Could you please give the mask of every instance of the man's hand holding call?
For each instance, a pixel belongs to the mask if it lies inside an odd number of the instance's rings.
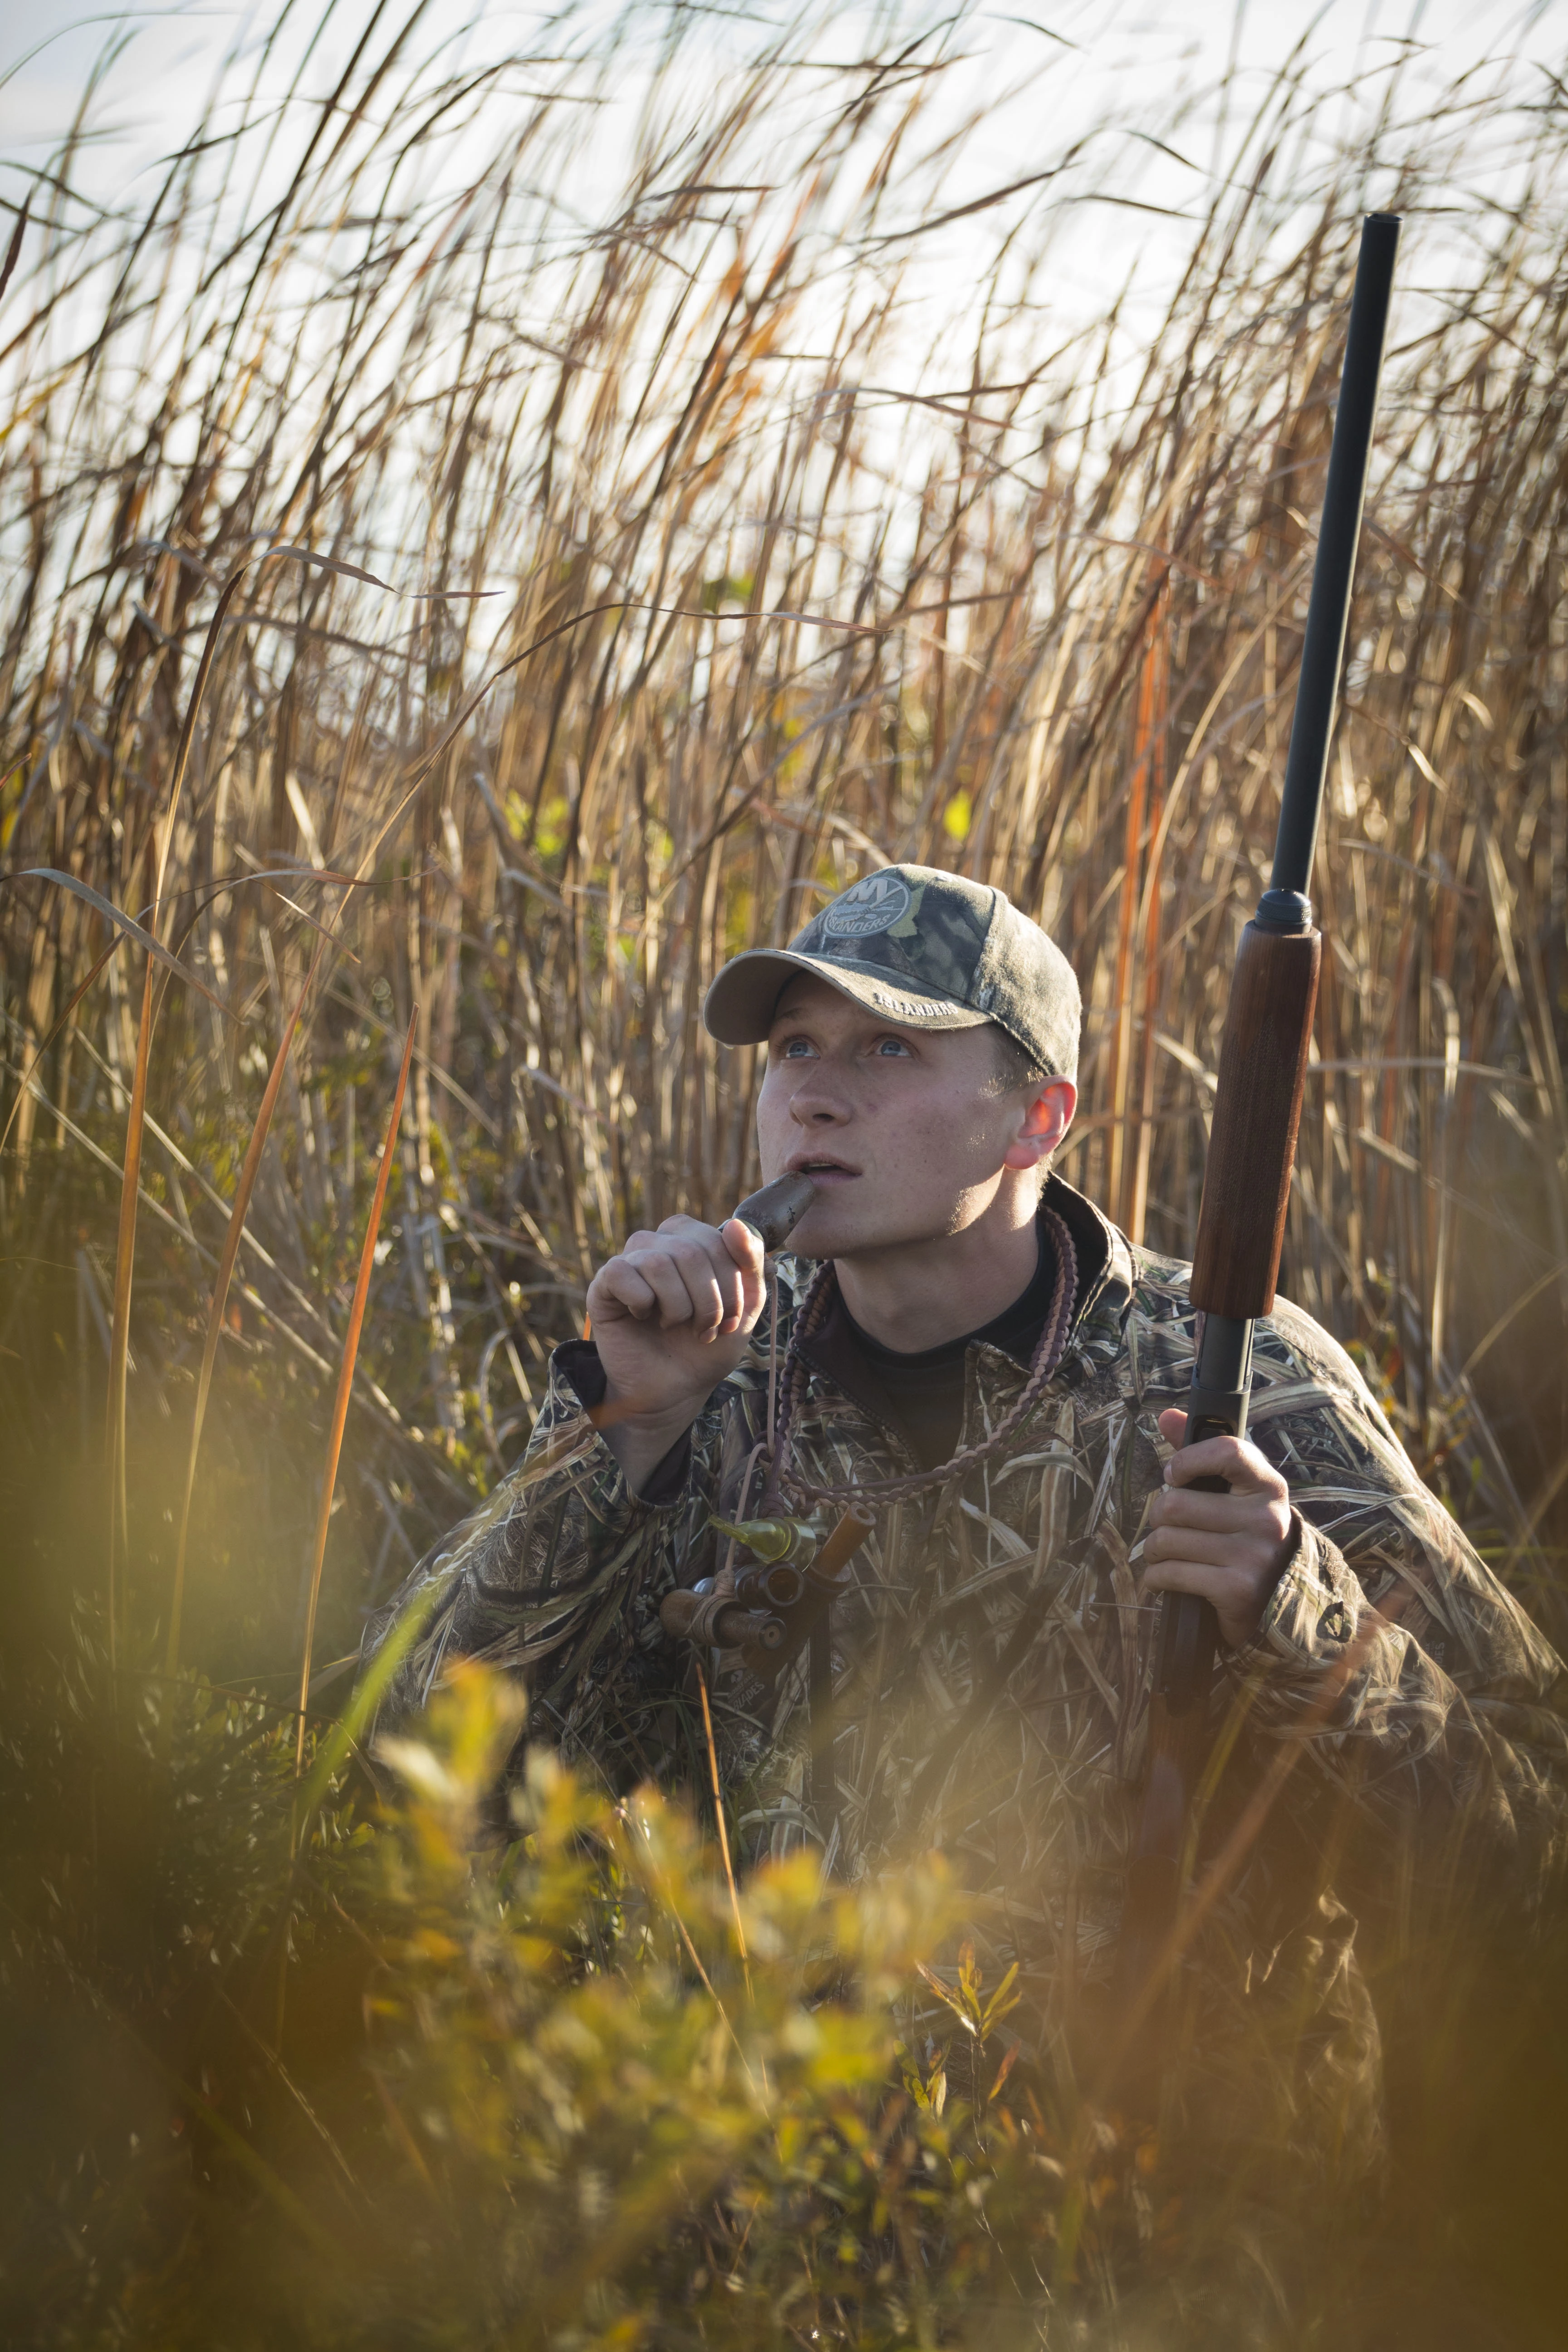
[[[653,1232],[637,1230],[595,1276],[587,1294],[587,1309],[606,1380],[603,1434],[633,1491],[637,1491],[695,1420],[708,1399],[741,1361],[765,1300],[763,1244],[752,1227],[732,1218],[718,1228],[687,1216],[673,1216]]]

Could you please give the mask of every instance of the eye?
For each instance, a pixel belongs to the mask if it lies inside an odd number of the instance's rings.
[[[911,1058],[910,1049],[905,1041],[889,1035],[877,1041],[874,1051],[879,1057],[896,1058]]]
[[[809,1040],[803,1036],[794,1036],[784,1041],[778,1051],[780,1059],[802,1059],[813,1057],[814,1049]]]

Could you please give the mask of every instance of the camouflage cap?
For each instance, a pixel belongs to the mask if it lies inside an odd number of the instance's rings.
[[[957,1029],[994,1022],[1017,1041],[1052,1076],[1073,1076],[1077,1070],[1080,1013],[1079,981],[1066,957],[1041,929],[1014,907],[1003,891],[939,869],[902,864],[885,867],[862,878],[819,912],[782,950],[754,949],[731,959],[716,976],[704,1002],[703,1017],[710,1034],[731,1045],[761,1042],[767,1036],[783,988],[795,971],[810,972],[899,1025],[928,1030]]]

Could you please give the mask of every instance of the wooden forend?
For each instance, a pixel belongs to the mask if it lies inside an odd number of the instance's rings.
[[[1207,1312],[1240,1320],[1267,1315],[1273,1306],[1314,1010],[1321,946],[1321,934],[1270,932],[1249,921],[1243,933],[1229,998],[1191,1286],[1192,1301]]]

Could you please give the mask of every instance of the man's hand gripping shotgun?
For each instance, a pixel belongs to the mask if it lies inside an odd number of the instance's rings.
[[[826,1535],[803,1520],[772,1517],[733,1523],[713,1519],[712,1528],[743,1545],[755,1558],[737,1572],[731,1590],[713,1578],[668,1593],[659,1609],[665,1632],[701,1646],[739,1651],[744,1666],[765,1680],[773,1680],[798,1654],[832,1601],[844,1569],[873,1524],[870,1512],[853,1506]],[[740,1202],[732,1215],[755,1230],[769,1254],[778,1251],[816,1195],[810,1177],[797,1172],[781,1177]]]
[[[1309,894],[1346,631],[1400,219],[1374,213],[1364,220],[1269,889],[1242,934],[1224,1034],[1191,1286],[1193,1305],[1202,1310],[1184,1444],[1246,1432],[1254,1320],[1272,1311],[1313,1020],[1321,945]],[[1146,2077],[1159,2058],[1161,1998],[1189,1853],[1193,1796],[1204,1765],[1218,1623],[1212,1604],[1198,1596],[1170,1592],[1163,1600],[1143,1803],[1132,1853],[1118,1964],[1118,1993],[1132,2075]],[[1195,1486],[1224,1491],[1221,1480],[1197,1480]]]

